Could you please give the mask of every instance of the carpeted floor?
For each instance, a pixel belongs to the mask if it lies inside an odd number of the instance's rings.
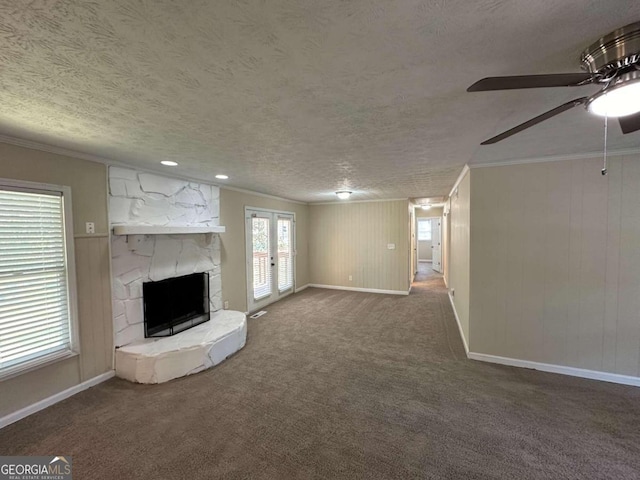
[[[219,366],[205,372],[157,386],[136,385],[116,378],[82,393],[0,431],[0,455],[72,455],[75,479],[200,479],[233,478],[298,479],[310,478],[401,479],[413,478],[600,479],[640,478],[640,389],[466,360],[441,276],[422,273],[409,297],[310,289],[270,306],[267,315],[249,322],[248,346]]]

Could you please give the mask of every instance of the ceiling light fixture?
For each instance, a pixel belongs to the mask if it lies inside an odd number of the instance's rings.
[[[351,191],[339,191],[335,193],[337,195],[339,199],[344,200],[348,199],[352,193]]]
[[[219,175],[215,175],[215,177],[216,179],[225,180],[229,178],[227,175],[221,174],[217,174]]]
[[[634,114],[640,112],[640,78],[635,78],[637,71],[632,74],[624,75],[618,79],[610,86],[602,90],[592,97],[587,106],[590,113],[601,116],[614,117],[622,117]]]
[[[174,161],[164,160],[160,162],[162,165],[169,166],[178,166],[178,163]]]
[[[421,209],[427,211],[425,210],[430,210],[431,208],[431,206],[429,205],[423,205],[422,204]]]

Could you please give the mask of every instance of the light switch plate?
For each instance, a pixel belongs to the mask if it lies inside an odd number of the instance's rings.
[[[394,243],[391,243],[387,244],[387,249],[392,250],[393,250],[397,247],[396,246]]]

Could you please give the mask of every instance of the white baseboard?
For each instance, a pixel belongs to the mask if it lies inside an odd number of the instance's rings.
[[[536,370],[578,377],[640,387],[640,377],[636,377],[624,375],[578,368],[518,359],[478,353],[468,352],[468,358],[480,361]]]
[[[314,284],[309,284],[308,287],[339,290],[352,291],[362,292],[369,293],[392,294],[397,295],[408,295],[409,291],[388,290],[378,289],[362,288],[330,285]]]
[[[65,390],[5,416],[0,418],[0,429],[59,402],[80,392],[114,377],[115,371],[111,370]]]
[[[457,313],[453,299],[453,298],[449,292],[448,294],[449,298],[459,330],[460,335],[464,346],[465,352],[468,358],[469,358],[469,349],[468,345],[467,340],[465,337],[459,317]]]
[[[295,289],[295,293],[297,293],[306,289],[311,285],[307,284],[305,285],[304,285],[300,287]]]
[[[566,375],[590,379],[640,387],[640,377],[636,377],[611,373],[571,367],[512,358],[472,352],[469,351],[469,348],[461,326],[460,320],[453,301],[453,297],[449,293],[449,297],[464,346],[467,358],[474,360],[517,367],[537,370],[546,372]]]

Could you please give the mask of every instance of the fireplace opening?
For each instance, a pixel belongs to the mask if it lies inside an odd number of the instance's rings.
[[[207,321],[210,319],[209,304],[209,275],[205,272],[167,279],[159,281],[143,283],[144,324],[145,330],[145,338],[170,336]]]

